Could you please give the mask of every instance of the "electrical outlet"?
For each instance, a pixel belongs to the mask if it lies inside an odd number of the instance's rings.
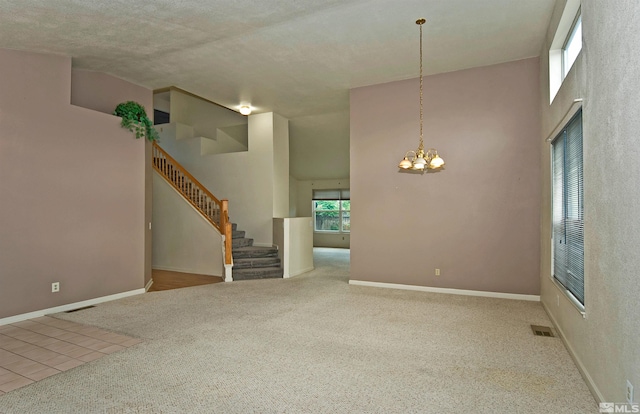
[[[629,380],[627,380],[626,385],[626,399],[629,404],[633,404],[634,396],[633,390],[633,386]]]
[[[54,293],[59,292],[60,288],[60,283],[58,282],[53,282],[51,286],[51,291]]]
[[[435,276],[440,276],[440,270],[441,269],[437,268],[435,270]]]

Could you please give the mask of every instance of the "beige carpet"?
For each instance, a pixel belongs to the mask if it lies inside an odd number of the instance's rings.
[[[348,285],[348,250],[317,249],[314,256],[317,270],[292,279],[248,281],[216,284],[136,296],[58,317],[141,338],[146,342],[0,396],[0,413],[365,413],[598,413],[596,404],[559,338],[533,337],[529,324],[550,325],[540,303],[424,293]]]

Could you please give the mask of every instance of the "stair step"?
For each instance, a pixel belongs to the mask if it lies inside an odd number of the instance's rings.
[[[232,231],[236,231],[237,229],[237,223],[232,223]]]
[[[232,239],[240,238],[244,238],[246,233],[245,231],[232,231]]]
[[[249,238],[243,238],[245,237],[241,238],[238,238],[232,239],[232,247],[233,249],[243,247],[248,247],[253,245],[253,239]]]
[[[234,281],[241,280],[265,279],[270,278],[283,278],[283,268],[260,268],[238,269],[233,268],[232,275]]]
[[[272,257],[278,257],[278,252],[277,248],[273,247],[251,246],[247,246],[245,247],[241,247],[233,248],[232,251],[234,261],[237,259],[249,258]]]
[[[267,268],[280,267],[281,260],[277,257],[262,257],[258,258],[246,258],[234,259],[233,265],[233,269],[263,268]]]

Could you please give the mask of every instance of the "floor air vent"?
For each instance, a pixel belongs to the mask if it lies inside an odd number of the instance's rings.
[[[534,335],[539,336],[551,337],[555,337],[554,333],[550,327],[534,325],[531,325],[532,330],[534,334]]]
[[[88,309],[96,307],[92,305],[90,306],[81,307],[79,308],[67,311],[64,313],[71,313]]]

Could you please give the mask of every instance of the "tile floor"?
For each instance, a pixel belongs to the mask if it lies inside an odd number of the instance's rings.
[[[142,340],[106,331],[89,326],[45,316],[40,318],[0,326],[0,396],[13,390],[110,354],[142,342]]]

